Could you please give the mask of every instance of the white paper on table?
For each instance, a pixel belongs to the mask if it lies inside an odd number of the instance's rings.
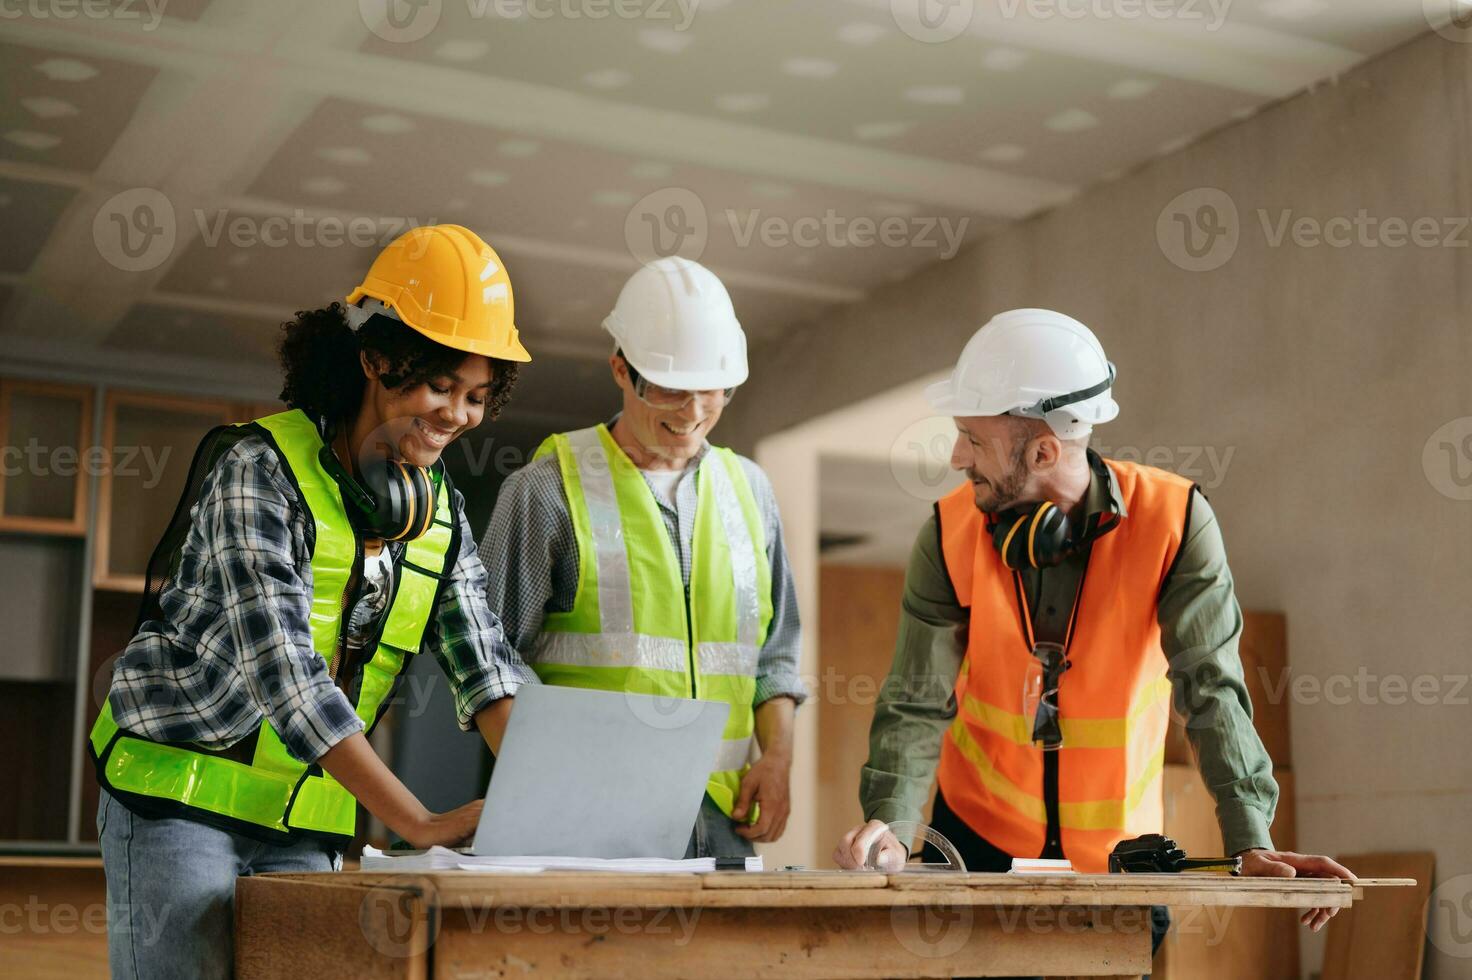
[[[545,870],[566,870],[634,873],[702,873],[715,871],[715,858],[674,859],[644,858],[607,859],[560,856],[477,856],[436,845],[426,850],[401,853],[385,852],[370,845],[364,848],[360,864],[363,870],[376,871],[419,872],[441,870],[459,870],[507,873],[535,873]],[[763,871],[762,859],[760,855],[746,858],[746,871]]]

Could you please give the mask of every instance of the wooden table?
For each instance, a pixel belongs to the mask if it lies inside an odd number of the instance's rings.
[[[1176,875],[1016,875],[916,872],[894,875],[860,872],[729,872],[701,875],[632,875],[581,873],[491,874],[474,872],[273,874],[238,880],[236,959],[240,979],[311,976],[391,978],[483,978],[515,976],[753,977],[1139,976],[1150,969],[1150,906],[1349,907],[1367,882]]]

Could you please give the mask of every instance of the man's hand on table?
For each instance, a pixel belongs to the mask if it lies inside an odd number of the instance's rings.
[[[907,848],[890,832],[887,824],[878,820],[870,820],[865,824],[855,827],[843,835],[833,853],[833,860],[841,868],[847,870],[865,869],[870,851],[877,842],[880,846],[876,858],[875,866],[878,870],[897,872],[901,870],[908,859]]]
[[[1328,857],[1256,848],[1241,852],[1243,876],[1262,877],[1304,877],[1354,879],[1353,872]],[[1300,922],[1317,932],[1340,910],[1336,907],[1310,909],[1300,916]]]

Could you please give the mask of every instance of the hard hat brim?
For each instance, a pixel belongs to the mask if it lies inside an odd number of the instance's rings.
[[[646,370],[629,358],[626,350],[624,355],[629,364],[643,377],[654,385],[680,391],[699,391],[734,388],[739,386],[747,380],[749,375],[744,366],[738,371],[719,371],[689,372]]]
[[[519,331],[511,326],[511,335],[505,342],[494,342],[469,336],[459,336],[425,329],[413,322],[414,313],[402,309],[393,290],[374,289],[368,282],[356,288],[344,300],[350,306],[355,306],[365,297],[376,299],[394,311],[403,324],[438,344],[465,352],[509,361],[527,363],[533,359],[519,339]]]

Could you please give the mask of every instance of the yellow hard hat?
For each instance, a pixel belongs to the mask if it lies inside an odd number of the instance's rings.
[[[445,224],[412,228],[389,245],[376,258],[363,282],[346,299],[350,306],[369,296],[392,308],[405,324],[440,344],[470,353],[526,363],[532,358],[521,343],[514,323],[512,290],[509,277],[497,253],[475,233],[459,225]]]

